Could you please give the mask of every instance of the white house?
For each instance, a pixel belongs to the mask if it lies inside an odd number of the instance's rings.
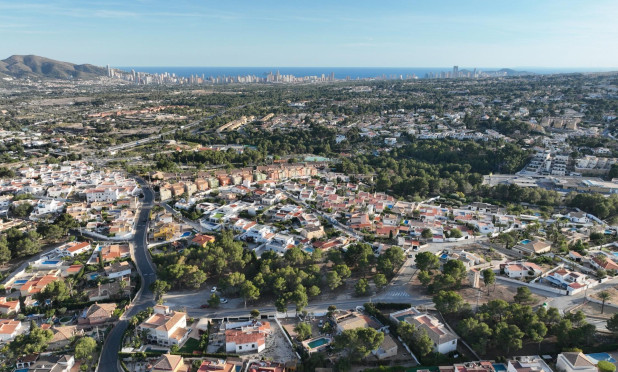
[[[287,235],[278,233],[274,235],[270,241],[265,245],[264,249],[274,251],[278,253],[283,254],[290,248],[294,247],[294,240],[292,236]]]
[[[88,242],[79,242],[75,243],[68,243],[58,248],[57,249],[58,253],[62,254],[62,255],[74,257],[88,251],[92,249],[92,245]]]
[[[225,337],[226,347],[226,352],[233,353],[262,352],[265,348],[266,338],[271,332],[270,323],[265,321],[261,322],[250,322],[244,325],[238,324],[226,325]],[[231,329],[228,329],[230,326],[235,328]]]
[[[54,200],[39,200],[34,207],[32,212],[31,217],[35,218],[34,217],[52,213],[58,213],[63,211],[65,207],[65,203]]]
[[[597,372],[598,370],[595,363],[591,359],[581,352],[563,352],[557,356],[556,366],[559,371],[570,372]]]
[[[397,323],[404,321],[423,329],[427,332],[427,334],[433,342],[433,351],[446,354],[457,349],[457,337],[451,332],[436,318],[428,314],[421,313],[416,308],[412,307],[411,308],[395,312],[390,314],[390,318]]]
[[[260,225],[259,224],[250,228],[245,235],[245,239],[249,241],[253,241],[257,243],[264,243],[270,240],[274,235],[274,231],[270,226]]]
[[[414,325],[420,329],[425,329],[428,335],[433,342],[433,351],[445,354],[456,351],[457,345],[457,337],[444,326],[439,320],[432,316],[427,314],[422,314],[420,315],[412,316],[405,319],[405,321]]]
[[[119,194],[118,190],[115,188],[95,188],[93,189],[89,189],[85,191],[87,202],[114,202],[118,200]]]
[[[385,334],[383,341],[377,349],[372,351],[372,354],[376,356],[380,360],[395,356],[397,355],[398,349],[397,343],[394,340],[390,334]]]
[[[125,261],[121,262],[117,262],[113,263],[109,266],[105,267],[106,275],[110,278],[119,278],[131,275],[132,270],[131,266],[128,262]]]
[[[20,311],[20,301],[17,299],[8,299],[5,297],[0,297],[0,313],[6,315],[13,313],[16,313]]]
[[[156,343],[163,346],[179,345],[185,341],[189,335],[189,331],[186,327],[187,314],[183,312],[178,312],[170,310],[168,306],[160,305],[155,305],[153,315],[143,322],[138,327],[138,331],[148,331],[147,339],[152,342]]]
[[[5,342],[13,340],[18,334],[22,327],[21,322],[16,320],[8,320],[4,319],[0,321],[0,341]]]
[[[507,366],[507,372],[529,372],[533,371],[538,372],[553,372],[553,370],[547,365],[543,359],[538,356],[520,356],[513,360],[509,360]]]
[[[500,265],[504,269],[504,273],[510,278],[524,278],[530,276],[536,276],[540,275],[544,272],[541,267],[531,262],[513,262],[509,263]]]
[[[589,222],[590,221],[585,212],[580,211],[578,212],[571,212],[567,214],[568,217],[571,222],[584,224]]]

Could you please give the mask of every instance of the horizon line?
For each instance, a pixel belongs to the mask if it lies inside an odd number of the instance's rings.
[[[113,66],[109,66],[114,68],[127,67],[135,67],[158,68],[166,67],[197,68],[397,68],[401,69],[412,68],[452,68],[456,66],[460,69],[464,68],[489,68],[512,69],[530,68],[553,69],[618,69],[618,66],[568,66],[564,67],[554,66],[520,66],[508,67],[488,66],[474,67],[457,65],[449,66],[279,66],[275,65],[267,66],[234,66],[186,65],[117,65]]]

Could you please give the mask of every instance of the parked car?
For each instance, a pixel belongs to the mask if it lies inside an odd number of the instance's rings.
[[[211,290],[211,293],[215,293],[217,291],[217,287],[215,286],[213,286]]]
[[[205,308],[209,308],[211,306],[208,304],[202,304],[200,307],[200,308],[205,309]]]
[[[220,301],[221,304],[225,304],[229,301],[227,299],[223,298],[221,298]]]

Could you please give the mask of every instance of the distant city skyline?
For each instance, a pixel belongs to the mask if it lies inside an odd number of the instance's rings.
[[[416,66],[433,67],[462,66],[487,66],[515,68],[578,68],[607,70],[618,66],[618,28],[614,25],[618,10],[618,2],[610,0],[586,1],[562,0],[502,2],[485,0],[399,1],[376,2],[357,0],[299,2],[238,0],[225,2],[180,0],[172,2],[157,0],[111,1],[90,3],[74,0],[24,0],[19,2],[0,0],[0,59],[16,54],[34,54],[65,61],[117,66],[202,66],[393,67]]]

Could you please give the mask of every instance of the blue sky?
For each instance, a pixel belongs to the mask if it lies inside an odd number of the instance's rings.
[[[71,62],[118,66],[330,66],[435,67],[458,65],[466,67],[618,67],[618,0],[486,0],[380,1],[348,0],[277,1],[267,0],[156,0],[97,1],[81,0],[0,0],[0,59],[16,54],[35,54]]]

